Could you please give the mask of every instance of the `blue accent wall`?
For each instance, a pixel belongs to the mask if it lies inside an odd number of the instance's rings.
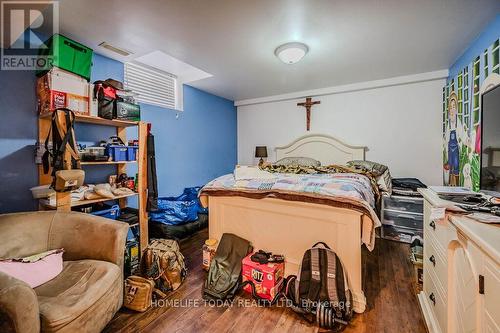
[[[201,185],[218,176],[232,172],[237,160],[236,111],[234,102],[208,93],[184,84],[184,111],[180,112],[146,104],[141,104],[142,120],[152,123],[152,132],[155,136],[156,146],[156,164],[160,197],[180,194],[184,187]],[[37,121],[34,71],[0,71],[0,213],[33,210],[37,208],[36,201],[32,200],[29,188],[38,185],[37,169],[34,163],[34,144],[37,139]],[[93,61],[92,81],[111,78],[123,81],[123,64],[95,53]],[[78,143],[94,144],[100,139],[105,139],[116,133],[114,128],[77,123],[76,132]],[[86,182],[104,182],[107,176],[115,173],[115,168],[106,166],[86,166]],[[129,137],[134,138],[137,134],[135,129],[130,129]],[[129,167],[129,175],[135,175],[136,169]]]
[[[500,13],[495,19],[491,21],[469,46],[462,55],[460,55],[453,65],[449,68],[449,78],[453,78],[465,67],[478,55],[482,53],[487,48],[497,39],[500,33]]]
[[[215,96],[190,86],[184,85],[184,111],[177,113],[172,110],[166,110],[159,107],[148,105],[141,105],[144,120],[153,124],[152,132],[155,136],[157,169],[160,197],[179,193],[186,187],[202,185],[215,177],[232,172],[237,161],[236,126],[236,113],[233,101]]]
[[[37,128],[36,100],[35,95],[35,74],[31,71],[0,71],[0,213],[15,211],[23,211],[36,209],[36,204],[31,195],[29,188],[37,185],[38,172],[34,162],[34,143],[38,135]]]

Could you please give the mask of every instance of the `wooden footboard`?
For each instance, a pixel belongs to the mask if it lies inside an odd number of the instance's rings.
[[[309,248],[318,241],[322,241],[328,244],[338,255],[346,268],[354,301],[354,312],[363,313],[367,303],[362,289],[361,258],[361,225],[362,213],[352,210],[311,203],[295,202],[272,198],[256,199],[241,197],[226,197],[210,196],[209,201],[209,237],[220,240],[222,233],[232,233],[250,241],[256,250],[261,249],[279,254],[284,254],[286,259],[286,275],[297,274],[305,250]]]

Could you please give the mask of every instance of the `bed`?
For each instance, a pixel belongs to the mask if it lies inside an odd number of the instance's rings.
[[[209,207],[209,238],[220,239],[223,233],[232,233],[250,241],[255,248],[286,255],[285,275],[297,274],[304,251],[318,241],[324,241],[338,254],[347,270],[353,297],[353,310],[361,314],[365,310],[366,302],[362,286],[362,277],[361,248],[364,243],[370,250],[374,247],[375,228],[381,225],[371,205],[361,200],[354,200],[348,196],[336,196],[334,191],[330,196],[318,194],[316,190],[298,195],[289,191],[264,191],[260,187],[235,190],[223,186],[223,182],[229,180],[231,176],[224,176],[213,181],[203,188],[200,194],[202,205]],[[275,148],[277,161],[286,157],[306,157],[318,160],[323,165],[338,164],[343,165],[352,160],[365,160],[366,147],[348,145],[331,136],[314,134],[301,137],[287,145]]]

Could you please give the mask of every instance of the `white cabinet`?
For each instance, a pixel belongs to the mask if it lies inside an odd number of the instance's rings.
[[[480,317],[482,324],[482,328],[483,332],[500,332],[500,275],[498,263],[493,261],[490,257],[486,257],[483,266],[485,291],[484,296],[484,311],[480,312]]]
[[[425,199],[424,206],[424,286],[423,290],[419,295],[419,300],[430,332],[500,332],[500,226],[490,225],[480,223],[461,215],[447,213],[444,219],[431,220],[432,208],[449,206],[450,203],[442,200],[429,190],[420,190]]]
[[[477,312],[480,310],[479,307],[478,277],[476,270],[473,266],[476,260],[473,257],[473,251],[470,251],[473,245],[468,242],[465,245],[452,240],[449,252],[449,263],[450,275],[448,276],[449,284],[449,298],[448,298],[450,318],[449,319],[450,324],[449,327],[451,332],[477,332],[478,322]]]

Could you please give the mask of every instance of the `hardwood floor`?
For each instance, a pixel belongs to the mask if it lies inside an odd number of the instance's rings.
[[[201,289],[206,273],[201,269],[202,245],[208,235],[207,230],[203,230],[180,243],[188,268],[188,276],[183,285],[156,306],[143,313],[122,309],[105,328],[104,332],[311,332],[322,331],[308,323],[290,309],[275,306],[268,308],[254,306],[244,307],[245,302],[252,303],[252,299],[245,294],[237,296],[232,306],[216,307],[202,304]],[[413,269],[408,258],[409,245],[378,239],[373,252],[363,251],[363,280],[367,302],[367,310],[362,314],[357,314],[344,332],[427,332],[413,288]]]

